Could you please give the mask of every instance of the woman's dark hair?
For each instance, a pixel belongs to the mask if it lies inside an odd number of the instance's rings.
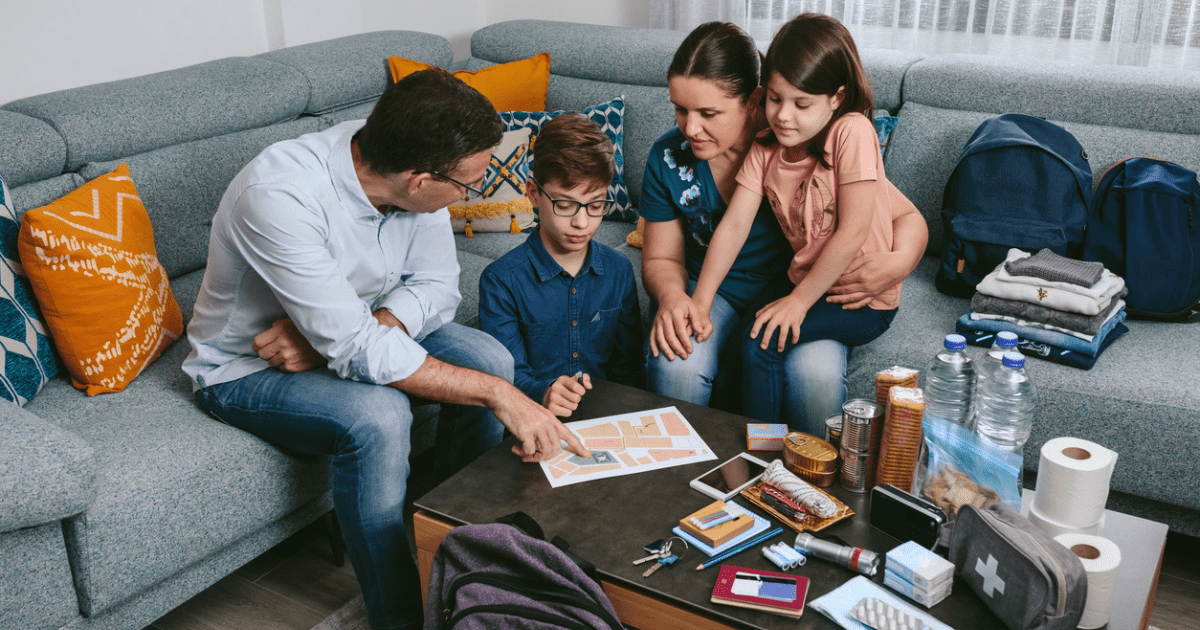
[[[763,69],[763,83],[768,82],[772,72],[777,72],[794,87],[811,95],[832,95],[844,87],[844,99],[827,125],[807,143],[807,153],[818,160],[824,167],[829,168],[824,149],[829,129],[836,120],[850,112],[864,113],[870,120],[873,110],[873,97],[852,36],[842,23],[830,16],[804,12],[783,25],[775,36],[768,50]],[[769,134],[765,141],[774,142],[774,134]]]
[[[502,122],[496,110],[486,97],[442,69],[434,68],[410,74],[386,89],[362,127],[354,136],[362,158],[366,165],[379,174],[388,174],[406,171],[452,173],[463,159],[494,147],[500,142],[503,132]]]
[[[680,44],[668,69],[668,77],[691,77],[715,82],[731,96],[740,98],[744,104],[760,84],[761,56],[752,38],[733,23],[713,21],[702,24],[694,29]]]

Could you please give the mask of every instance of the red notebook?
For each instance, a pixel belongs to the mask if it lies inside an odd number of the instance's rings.
[[[712,602],[759,610],[798,619],[802,615],[809,583],[809,579],[805,577],[726,565],[722,565],[711,598]]]

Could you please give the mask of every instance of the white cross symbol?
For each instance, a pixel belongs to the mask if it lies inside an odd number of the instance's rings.
[[[983,589],[990,598],[993,597],[993,591],[997,591],[1003,596],[1006,583],[997,575],[998,562],[990,553],[986,565],[983,561],[981,557],[977,559],[975,570],[983,579]]]

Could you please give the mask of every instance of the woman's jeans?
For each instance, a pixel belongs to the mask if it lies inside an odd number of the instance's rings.
[[[195,394],[201,407],[226,423],[249,432],[281,448],[298,453],[333,455],[331,473],[334,505],[348,553],[364,595],[370,623],[375,630],[421,627],[423,620],[419,578],[409,548],[403,514],[409,463],[412,417],[409,396],[392,387],[340,379],[325,367],[298,373],[286,373],[273,368],[200,390]],[[504,428],[487,408],[442,404],[439,417],[434,458],[440,473],[448,476],[500,442]],[[452,323],[439,328],[420,342],[430,355],[445,362],[499,376],[511,382],[514,362],[506,349],[486,333]]]
[[[824,435],[824,419],[839,412],[846,395],[845,377],[848,348],[838,362],[831,347],[822,356],[796,360],[791,356],[806,346],[822,343],[834,343],[843,348],[866,344],[886,331],[896,314],[896,309],[882,311],[865,307],[848,310],[828,302],[822,297],[807,313],[801,326],[799,346],[786,339],[783,353],[777,350],[778,328],[772,335],[765,350],[761,348],[762,331],[756,340],[749,337],[751,326],[747,326],[741,333],[742,379],[742,394],[746,415],[760,422],[775,423],[785,418],[790,428],[820,436]],[[839,364],[842,376],[839,384],[797,374],[796,368],[823,361]],[[826,395],[820,405],[810,405],[807,400],[822,396],[818,388],[826,388]],[[808,406],[802,424],[796,416],[801,404]],[[836,405],[831,391],[837,389]]]
[[[726,347],[729,340],[742,338],[756,311],[767,303],[758,299],[741,313],[718,294],[714,299],[710,312],[713,331],[705,341],[699,342],[692,338],[693,352],[685,359],[668,360],[661,351],[657,358],[650,355],[647,345],[647,372],[649,387],[655,393],[701,405],[709,405],[714,395],[714,380],[720,367],[723,379],[730,376],[734,389],[740,387],[740,358],[737,346]],[[823,436],[825,418],[839,412],[847,394],[846,378],[849,348],[839,342],[823,340],[797,345],[787,355],[782,369],[787,375],[783,419],[793,429]],[[693,280],[688,287],[689,294],[694,292],[695,284]],[[738,403],[733,409],[746,413],[743,406]]]

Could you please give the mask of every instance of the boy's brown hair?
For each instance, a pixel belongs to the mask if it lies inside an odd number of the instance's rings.
[[[570,189],[585,183],[593,183],[607,187],[615,173],[614,150],[612,143],[597,124],[584,115],[576,113],[566,113],[558,116],[545,124],[533,143],[532,175],[542,186],[553,182]]]

